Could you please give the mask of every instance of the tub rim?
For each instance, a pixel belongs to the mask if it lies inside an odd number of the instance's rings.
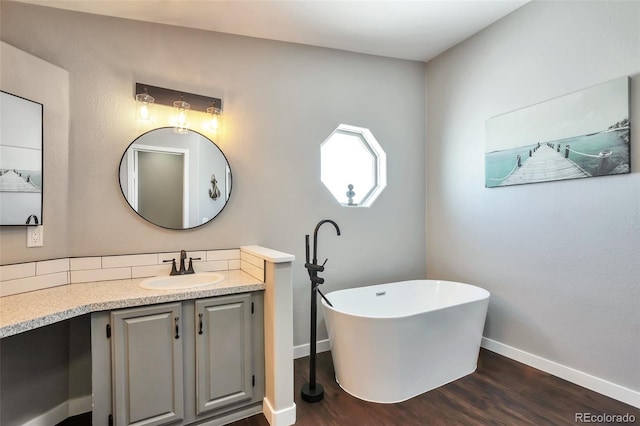
[[[434,279],[415,279],[411,280],[396,281],[387,283],[374,284],[358,287],[336,290],[323,295],[328,298],[333,293],[371,287],[381,286],[402,283],[420,281],[443,283],[460,285],[480,290],[485,293],[482,297],[460,303],[454,304],[409,314],[405,315],[389,315],[383,316],[379,315],[375,316],[371,315],[360,315],[337,309],[334,307],[328,305],[323,297],[320,298],[323,308],[344,315],[355,318],[363,318],[375,320],[398,319],[409,318],[428,313],[441,311],[442,310],[478,302],[490,299],[491,292],[481,287],[471,284],[454,281]]]

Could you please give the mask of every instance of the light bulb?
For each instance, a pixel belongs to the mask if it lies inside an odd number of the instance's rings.
[[[186,117],[184,111],[180,111],[177,117],[177,119],[176,121],[178,125],[183,126],[186,124]]]
[[[137,113],[137,119],[141,121],[150,121],[151,117],[151,113],[150,109],[152,104],[154,103],[155,99],[147,93],[145,88],[145,93],[138,94],[136,95]]]
[[[210,129],[213,131],[217,131],[218,129],[218,120],[217,116],[215,116],[210,120],[209,125]]]
[[[219,117],[221,113],[221,109],[217,108],[212,104],[212,106],[207,108],[208,119],[207,122],[207,127],[213,132],[217,132],[219,129]]]
[[[142,120],[147,121],[149,118],[149,110],[148,105],[144,104],[140,107],[139,118]]]
[[[186,134],[188,131],[188,112],[190,108],[190,104],[186,102],[182,100],[173,102],[174,109],[175,119],[174,133],[182,134]]]

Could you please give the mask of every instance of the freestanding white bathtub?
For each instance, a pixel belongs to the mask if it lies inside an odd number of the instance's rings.
[[[336,291],[325,295],[334,306],[332,308],[322,299],[323,312],[328,330],[337,383],[348,393],[363,400],[381,403],[401,402],[475,372],[490,293],[480,287],[454,282],[430,280],[414,280]]]

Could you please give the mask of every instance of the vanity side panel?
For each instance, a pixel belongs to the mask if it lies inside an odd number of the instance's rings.
[[[111,353],[110,340],[107,338],[106,331],[107,326],[110,322],[110,312],[104,311],[91,314],[91,328],[92,388],[92,414],[93,426],[108,426],[108,418],[111,413],[111,397],[112,393],[111,382]]]
[[[253,397],[252,401],[259,403],[262,408],[262,402],[265,395],[265,353],[264,330],[264,292],[261,291],[252,293],[252,300],[254,308],[254,312],[252,320],[253,332],[253,373],[255,376],[255,386],[253,392]]]

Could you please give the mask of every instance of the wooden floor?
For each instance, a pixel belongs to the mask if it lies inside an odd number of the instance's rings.
[[[320,403],[310,404],[302,401],[299,395],[301,386],[308,380],[308,357],[295,360],[295,400],[297,411],[297,425],[319,426],[324,425],[366,426],[375,425],[404,426],[451,425],[576,425],[576,413],[589,413],[593,416],[603,414],[630,414],[635,416],[635,424],[640,425],[640,410],[483,349],[480,354],[478,368],[476,372],[457,381],[398,404],[379,404],[364,402],[349,395],[336,384],[330,352],[318,353],[317,381],[325,388],[325,397]],[[234,426],[269,426],[265,417],[261,414],[233,423]]]

